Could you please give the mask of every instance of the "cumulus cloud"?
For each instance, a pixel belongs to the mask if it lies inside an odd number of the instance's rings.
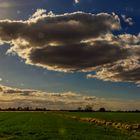
[[[80,0],[75,0],[75,2],[76,4],[80,2]]]
[[[134,36],[135,35],[125,34],[123,35],[119,35],[118,37],[120,41],[121,39],[122,44],[125,44],[128,52],[126,57],[124,58],[126,59],[121,59],[115,62],[107,64],[102,67],[100,66],[97,71],[96,69],[96,73],[95,75],[89,74],[88,73],[87,78],[95,78],[106,81],[121,82],[133,82],[137,84],[140,84],[140,76],[139,78],[140,72],[140,67],[139,62],[140,58],[139,56],[140,52],[139,43],[140,39],[140,35]]]
[[[12,47],[8,52],[16,53],[25,60],[27,64],[37,65],[51,70],[62,71],[79,71],[88,69],[100,64],[108,63],[110,60],[110,58],[106,58],[102,55],[107,55],[106,53],[102,54],[101,49],[105,50],[109,50],[109,55],[111,58],[114,54],[114,49],[117,52],[121,51],[117,44],[111,44],[105,41],[96,41],[93,43],[84,42],[84,41],[92,38],[96,38],[104,35],[114,30],[118,30],[120,27],[120,22],[118,16],[113,14],[111,15],[106,13],[102,13],[95,15],[90,13],[78,12],[72,13],[68,13],[61,15],[54,15],[51,11],[47,14],[45,13],[46,11],[42,9],[38,9],[29,20],[25,21],[21,21],[1,20],[0,23],[0,36],[1,40],[5,42],[10,43]],[[101,55],[101,60],[95,60],[97,55],[96,54],[97,50],[100,58]],[[109,48],[105,49],[105,47],[106,46]]]
[[[115,13],[110,14],[106,13],[102,13],[96,14],[81,12],[67,13],[59,15],[55,15],[52,11],[46,14],[46,10],[42,9],[38,9],[29,19],[25,21],[21,20],[16,21],[12,20],[0,20],[0,37],[1,43],[9,43],[12,47],[6,52],[15,54],[24,59],[26,64],[38,66],[49,70],[65,72],[87,72],[94,71],[97,73],[94,75],[88,75],[88,78],[96,78],[104,80],[117,81],[124,81],[138,83],[140,82],[139,76],[140,42],[140,35],[122,34],[118,35],[114,35],[112,31],[121,30],[120,19]]]
[[[85,108],[88,104],[89,105],[93,107],[93,109],[97,110],[102,107],[105,107],[106,109],[117,110],[134,110],[139,109],[140,104],[139,100],[138,102],[130,100],[126,101],[115,99],[109,99],[99,98],[95,96],[88,96],[82,95],[78,93],[70,92],[55,93],[45,92],[37,90],[29,89],[21,89],[9,87],[1,85],[0,86],[0,106],[1,108],[16,107],[26,107],[28,106],[33,108],[40,107],[44,108],[45,107],[48,109],[53,109],[57,110],[64,109],[76,109],[79,107]]]
[[[132,18],[130,17],[125,16],[127,15],[121,15],[123,20],[124,20],[124,22],[128,23],[131,27],[134,23]]]

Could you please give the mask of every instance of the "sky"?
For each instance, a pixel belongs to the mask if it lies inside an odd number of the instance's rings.
[[[21,0],[0,0],[0,55],[0,62],[1,106],[5,107],[12,106],[49,106],[48,103],[53,104],[53,108],[72,108],[71,103],[75,103],[75,108],[81,105],[82,106],[90,104],[97,108],[100,107],[105,106],[110,109],[140,109],[140,62],[140,36],[139,32],[140,18],[139,0],[110,0],[106,1],[100,0]],[[29,90],[28,94],[24,95],[27,90]],[[56,96],[50,96],[50,94],[54,95]]]

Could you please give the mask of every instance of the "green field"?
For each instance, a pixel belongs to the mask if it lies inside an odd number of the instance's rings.
[[[115,119],[119,118],[119,120],[120,120],[123,114],[117,113],[114,116],[114,112],[112,115],[109,113],[105,113],[105,115],[97,113],[74,113],[52,112],[0,112],[0,140],[138,140],[140,139],[137,134],[136,136],[134,133],[112,128],[110,127],[100,126],[86,122],[82,122],[70,118],[64,117],[64,114],[83,116],[88,116],[105,117],[110,120],[110,117],[114,117],[112,118]],[[140,114],[131,113],[130,118],[128,114],[125,116],[130,119],[131,117],[130,122],[135,121],[140,122]],[[124,117],[121,119],[125,121]],[[63,115],[58,115],[61,114]]]
[[[126,112],[128,113],[120,112],[83,112],[85,113],[81,112],[61,112],[61,114],[74,115],[72,116],[83,117],[90,117],[103,119],[108,120],[116,121],[121,122],[136,123],[140,123],[140,113],[132,113]]]

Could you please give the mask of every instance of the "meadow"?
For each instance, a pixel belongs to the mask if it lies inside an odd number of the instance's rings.
[[[83,117],[90,117],[102,119],[115,121],[120,122],[136,123],[140,123],[140,113],[130,112],[83,112],[85,113],[81,112],[61,112],[61,114],[74,115],[72,116]]]
[[[128,132],[124,130],[121,130],[110,127],[105,126],[101,126],[87,122],[82,122],[78,120],[70,118],[71,117],[65,117],[65,115],[74,116],[72,115],[83,117],[95,117],[108,119],[112,119],[126,121],[135,122],[139,123],[140,121],[140,113],[127,113],[112,113],[86,113],[60,112],[0,112],[0,140],[140,140],[140,139],[139,135],[134,132]]]

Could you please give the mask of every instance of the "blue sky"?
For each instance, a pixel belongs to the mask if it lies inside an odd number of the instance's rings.
[[[24,63],[23,59],[17,56],[10,55],[6,55],[6,52],[10,46],[9,44],[4,44],[0,49],[0,76],[2,80],[0,84],[12,87],[23,88],[28,88],[35,89],[52,92],[62,92],[71,91],[83,94],[84,95],[89,95],[107,98],[133,99],[135,100],[140,99],[140,88],[135,83],[123,82],[116,82],[106,81],[95,79],[87,79],[85,75],[90,74],[95,72],[88,72],[84,73],[80,72],[68,73],[51,71],[46,69],[34,66],[28,65]],[[81,11],[95,14],[105,12],[110,14],[113,12],[119,16],[120,16],[122,29],[118,31],[114,32],[114,34],[122,34],[127,33],[135,35],[139,34],[140,16],[140,7],[139,9],[140,1],[138,0],[116,0],[118,1],[112,0],[106,0],[108,1],[100,0],[81,0],[79,3],[75,4],[74,0],[14,0],[0,0],[0,19],[21,20],[26,20],[30,17],[35,13],[36,9],[46,9],[47,12],[52,11],[56,14],[70,13],[78,11]],[[131,17],[133,21],[133,25],[131,26],[127,23],[123,21],[121,15],[126,15],[127,17]]]

